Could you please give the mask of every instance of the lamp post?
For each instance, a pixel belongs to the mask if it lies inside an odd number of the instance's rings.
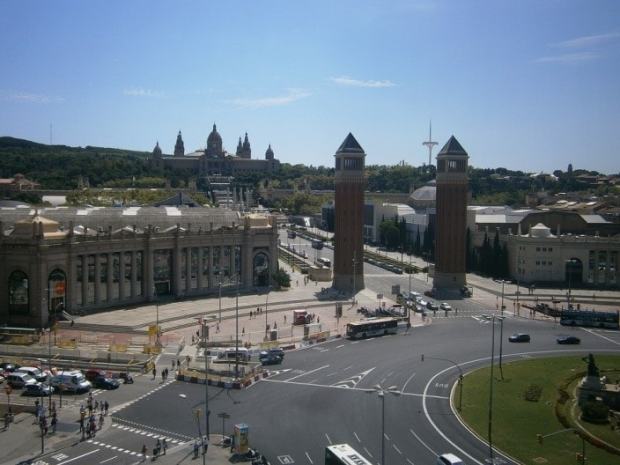
[[[567,304],[567,310],[570,310],[571,306],[570,302],[571,298],[571,286],[572,282],[573,266],[575,264],[575,260],[571,259],[570,259],[566,261],[566,262],[568,274],[568,283]]]
[[[495,315],[493,315],[491,329],[492,327],[491,352],[491,358],[490,381],[489,397],[488,418],[488,430],[489,452],[490,463],[493,463],[493,458],[494,454],[492,442],[492,417],[493,395],[493,378],[494,356],[494,352],[495,334],[494,327]]]
[[[421,357],[421,361],[424,362],[425,358],[433,359],[434,360],[445,361],[450,363],[458,369],[459,373],[459,403],[457,408],[460,412],[462,409],[463,385],[463,380],[464,378],[462,370],[459,364],[450,359],[434,357],[429,357],[422,354]]]
[[[239,280],[237,280],[237,286],[235,300],[235,325],[236,329],[235,344],[235,379],[239,378],[238,377],[239,359],[239,327],[238,329],[239,323],[239,308],[238,304],[239,292]]]
[[[265,337],[267,337],[268,327],[268,303],[270,288],[271,286],[268,285],[267,287],[266,294],[265,313]]]
[[[201,440],[202,443],[203,439],[203,438],[200,425],[200,413],[201,413],[200,409],[196,409],[195,413],[198,431],[199,436]],[[206,454],[202,454],[203,465],[206,465]]]
[[[352,302],[352,306],[354,306],[356,302],[356,265],[357,267],[356,258],[356,251],[354,251],[354,256],[352,261],[353,267],[353,281]]]
[[[400,391],[397,390],[397,386],[392,386],[385,388],[377,384],[372,389],[365,392],[371,393],[376,392],[381,400],[381,441],[381,461],[380,465],[385,465],[385,394],[389,393],[396,396],[400,395]]]
[[[222,321],[222,309],[221,300],[222,284],[221,275],[218,271],[218,286],[219,288],[218,297],[219,319],[220,324]]]
[[[203,352],[205,360],[205,412],[206,434],[208,440],[210,432],[209,423],[209,413],[208,399],[209,401],[208,388],[209,383],[208,376],[208,368],[209,370],[208,361],[208,327],[205,320],[203,323],[203,335],[204,343]]]

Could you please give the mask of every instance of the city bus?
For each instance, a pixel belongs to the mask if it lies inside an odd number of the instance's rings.
[[[331,260],[321,257],[316,260],[316,264],[325,267],[330,268],[331,266]]]
[[[370,462],[348,444],[338,444],[325,447],[325,465],[372,465],[372,463]]]
[[[323,249],[323,241],[318,239],[313,239],[312,242],[312,248],[320,250]]]
[[[379,336],[390,334],[396,334],[397,330],[398,322],[397,318],[388,317],[383,318],[370,318],[347,324],[346,336],[351,339],[354,339]]]
[[[619,312],[607,312],[588,310],[562,310],[560,314],[560,324],[567,326],[582,326],[602,328],[613,329],[619,329]]]

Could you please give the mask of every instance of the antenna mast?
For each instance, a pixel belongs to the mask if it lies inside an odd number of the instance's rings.
[[[429,136],[428,141],[424,141],[422,145],[427,147],[429,152],[429,156],[428,163],[429,167],[432,163],[432,152],[435,145],[438,145],[438,143],[432,140],[432,121],[429,121]]]

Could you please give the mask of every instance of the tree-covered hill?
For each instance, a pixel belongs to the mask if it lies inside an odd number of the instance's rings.
[[[87,177],[92,186],[98,186],[112,180],[130,177],[154,176],[158,174],[145,163],[148,153],[118,149],[87,146],[87,147],[71,147],[63,145],[47,145],[10,137],[0,137],[0,177],[11,177],[18,173],[24,174],[28,179],[38,182],[42,188],[55,189],[76,188],[79,176]]]

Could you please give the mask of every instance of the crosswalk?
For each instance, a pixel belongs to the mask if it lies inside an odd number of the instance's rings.
[[[112,451],[124,453],[128,455],[140,457],[144,457],[147,459],[149,458],[148,454],[143,456],[140,452],[133,451],[109,444],[104,443],[100,441],[90,439],[85,442],[104,448],[109,449]]]
[[[149,438],[162,440],[164,439],[169,443],[177,445],[182,445],[193,439],[190,437],[182,434],[156,428],[124,420],[119,424],[119,419],[114,419],[112,426],[117,429]]]

